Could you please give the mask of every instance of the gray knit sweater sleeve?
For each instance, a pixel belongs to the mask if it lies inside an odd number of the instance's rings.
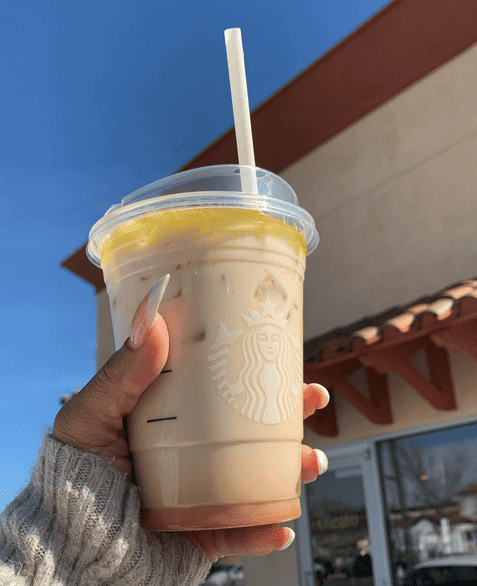
[[[30,482],[5,509],[0,518],[0,586],[197,586],[206,578],[211,566],[204,553],[176,534],[146,531],[139,524],[140,499],[138,488],[125,480],[121,474],[100,458],[63,444],[50,435],[45,435],[39,457],[33,469]]]

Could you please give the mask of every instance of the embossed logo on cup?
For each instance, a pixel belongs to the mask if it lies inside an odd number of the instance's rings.
[[[299,390],[298,386],[300,367],[300,353],[298,339],[286,331],[287,321],[282,314],[275,316],[274,305],[268,296],[266,302],[260,304],[263,310],[261,315],[253,310],[249,310],[250,316],[242,316],[248,328],[241,330],[228,331],[225,325],[219,321],[219,334],[210,349],[208,359],[212,380],[223,397],[242,415],[258,423],[271,424],[281,423],[292,417],[295,421],[295,411],[298,404]],[[227,363],[232,357],[234,361],[242,360],[243,366],[237,380],[231,380]],[[240,355],[240,344],[243,351]]]

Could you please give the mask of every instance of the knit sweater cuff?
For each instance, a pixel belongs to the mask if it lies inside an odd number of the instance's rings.
[[[139,524],[140,499],[138,487],[126,481],[120,473],[99,457],[58,442],[52,435],[45,435],[39,457],[34,467],[30,483],[7,507],[1,517],[0,532],[0,560],[15,565],[19,575],[25,576],[27,584],[37,586],[56,584],[81,585],[106,583],[136,586],[158,584],[166,586],[195,586],[205,579],[211,566],[205,554],[177,534],[146,531]]]

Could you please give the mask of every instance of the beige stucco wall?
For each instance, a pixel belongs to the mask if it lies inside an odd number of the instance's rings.
[[[321,241],[315,252],[309,256],[305,282],[305,339],[376,313],[398,304],[402,304],[454,282],[477,274],[477,248],[475,241],[477,208],[477,45],[473,47],[391,100],[285,170],[281,175],[293,186],[301,203],[315,218]]]
[[[309,257],[305,281],[305,340],[397,305],[401,305],[477,274],[477,246],[475,237],[477,226],[477,44],[412,86],[285,170],[282,175],[294,188],[301,204],[314,216],[321,241],[316,251]],[[477,414],[474,390],[477,386],[477,370],[475,362],[466,354],[451,356],[451,365],[459,408],[452,412],[441,412],[434,409],[394,373],[389,376],[394,424],[390,426],[374,425],[338,395],[337,404],[340,437],[336,439],[323,438],[307,430],[305,439],[313,446],[322,446],[445,420]]]
[[[98,318],[97,323],[97,358],[96,362],[97,370],[99,370],[108,359],[115,351],[112,322],[108,296],[105,288],[97,296],[97,314]]]

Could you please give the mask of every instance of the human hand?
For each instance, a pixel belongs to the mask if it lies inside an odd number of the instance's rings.
[[[84,388],[62,407],[55,418],[52,434],[57,440],[101,457],[132,481],[132,461],[126,435],[125,418],[134,408],[143,392],[159,375],[165,365],[169,349],[169,339],[167,327],[163,318],[157,311],[167,283],[167,278],[154,287],[139,306],[134,320],[131,335],[122,347],[113,355]],[[293,540],[294,535],[291,529],[272,524],[252,527],[178,532],[206,554],[211,562],[232,554],[261,556],[289,545]],[[325,453],[302,444],[302,483],[310,483],[328,468]],[[311,416],[316,410],[326,406],[330,397],[325,388],[316,384],[303,384],[304,418]]]
[[[81,450],[95,454],[102,458],[132,481],[133,466],[126,435],[126,417],[134,408],[143,392],[158,377],[166,362],[169,350],[169,337],[167,327],[163,318],[157,311],[169,280],[169,275],[165,275],[151,290],[138,307],[132,325],[131,335],[117,352],[113,354],[87,385],[61,408],[55,418],[52,434],[58,440]]]

